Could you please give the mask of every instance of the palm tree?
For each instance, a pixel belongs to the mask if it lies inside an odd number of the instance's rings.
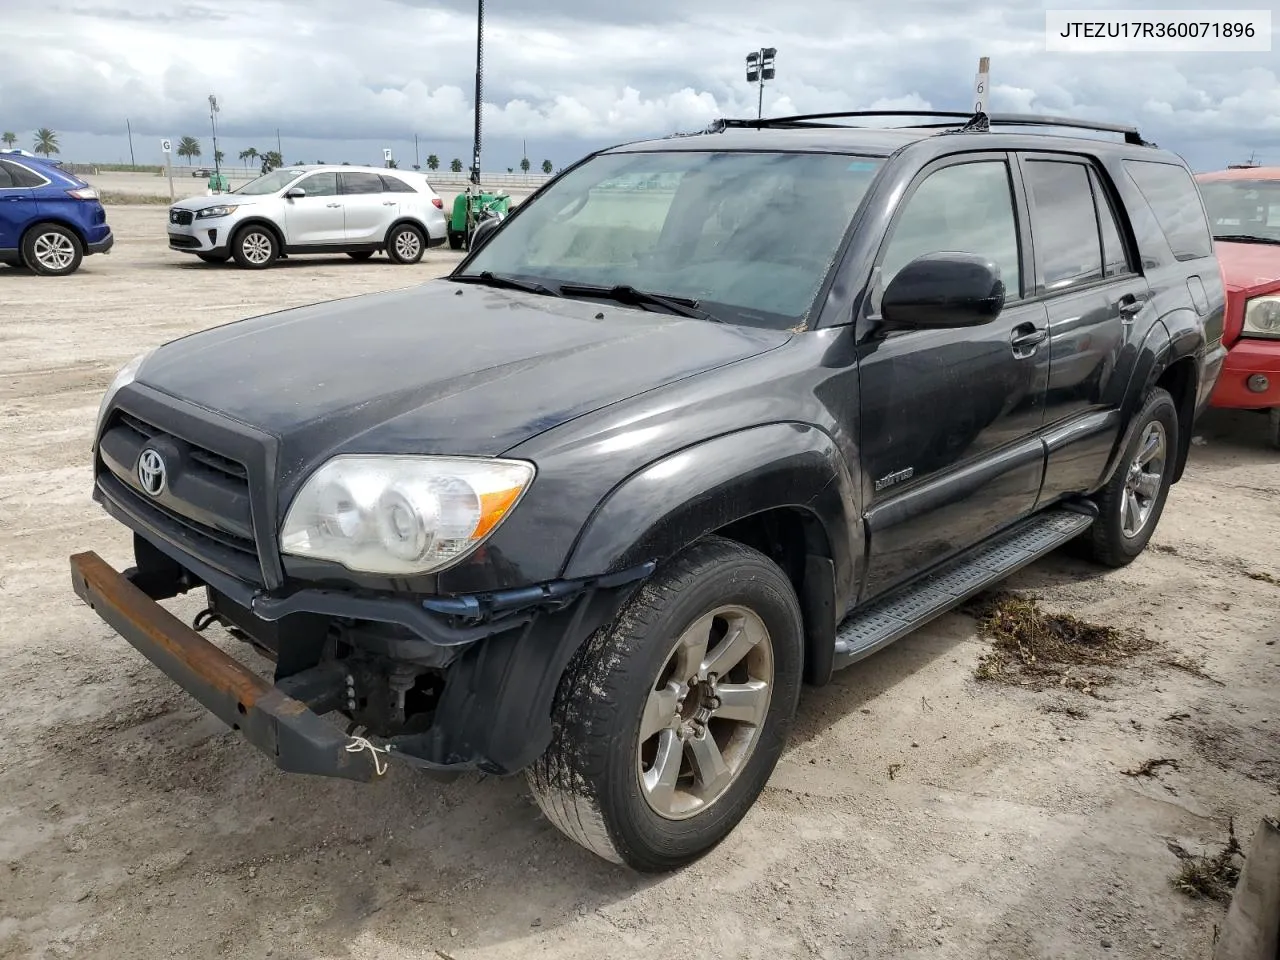
[[[40,128],[35,134],[34,152],[43,154],[47,157],[60,152],[57,133],[48,128]]]
[[[429,170],[434,171],[438,170],[440,163],[439,157],[434,153],[429,155],[426,161],[426,164]]]
[[[249,147],[239,153],[239,159],[245,164],[247,170],[253,161],[259,156],[258,151],[253,147]]]
[[[190,136],[183,136],[177,148],[176,152],[179,157],[186,157],[189,166],[193,158],[201,156],[201,147],[198,139]]]
[[[17,141],[18,137],[14,132],[6,131],[0,134],[0,139],[7,147],[12,148]]]
[[[527,157],[523,157],[520,163],[520,167],[523,173],[527,175],[529,172],[531,165],[529,160]]]
[[[261,162],[261,173],[265,174],[284,165],[282,157],[278,151],[269,151],[259,155]]]
[[[220,166],[223,162],[225,158],[224,152],[220,149],[216,150],[214,155],[215,163]]]
[[[463,168],[461,159],[454,158],[450,164],[450,170],[456,174],[461,173]]]
[[[545,159],[541,165],[542,172],[547,175],[551,174],[553,170],[553,164],[549,159]]]

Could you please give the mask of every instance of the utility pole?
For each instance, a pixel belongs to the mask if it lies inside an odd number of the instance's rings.
[[[280,136],[279,127],[276,131],[277,135],[277,152],[281,159],[281,163],[283,166],[283,154]]]
[[[414,136],[415,152],[415,169],[420,169],[419,147],[418,142],[418,136],[415,132]]]
[[[478,4],[474,120],[473,160],[470,179],[471,183],[478,186],[480,182],[481,142],[482,144],[483,61],[484,0],[477,0]]]
[[[215,177],[214,181],[220,191],[221,182],[219,156],[217,137],[216,115],[219,111],[216,95],[210,94],[208,98],[210,109],[210,114],[213,144],[213,157],[215,164]]]
[[[126,117],[126,122],[130,149],[131,167],[136,167],[136,163],[133,146],[130,121]]]
[[[765,81],[775,79],[775,66],[776,48],[766,47],[748,54],[746,58],[746,72],[748,83],[758,83],[758,106],[757,119],[762,119],[763,91]]]

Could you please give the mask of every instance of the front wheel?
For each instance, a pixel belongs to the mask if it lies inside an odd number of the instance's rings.
[[[419,262],[422,258],[425,248],[425,241],[422,232],[416,227],[410,224],[402,224],[393,228],[387,239],[387,255],[394,263],[406,265]]]
[[[34,225],[26,234],[22,246],[22,256],[26,265],[35,273],[48,276],[64,276],[75,272],[81,264],[83,257],[83,249],[78,236],[67,228],[52,222]]]
[[[270,266],[279,256],[280,252],[275,235],[265,227],[257,225],[250,225],[237,233],[231,244],[232,254],[239,267],[251,269],[263,269]]]
[[[450,230],[447,233],[448,242],[451,249],[457,251],[463,248],[465,240],[464,234]]]
[[[1268,438],[1271,445],[1280,450],[1280,407],[1274,407],[1269,410],[1269,419]]]
[[[1167,390],[1155,388],[1148,395],[1142,407],[1135,415],[1136,429],[1110,481],[1095,498],[1100,514],[1085,537],[1085,546],[1090,559],[1105,566],[1120,567],[1128,564],[1144,550],[1155,530],[1166,501],[1179,448],[1179,424],[1176,405]]]
[[[759,795],[782,753],[798,701],[803,665],[802,617],[793,587],[781,569],[761,553],[731,541],[713,536],[698,542],[653,575],[627,603],[613,622],[597,631],[574,656],[561,681],[554,706],[552,744],[528,772],[529,783],[542,812],[561,832],[601,857],[646,872],[668,871],[697,859],[720,843],[740,822]]]

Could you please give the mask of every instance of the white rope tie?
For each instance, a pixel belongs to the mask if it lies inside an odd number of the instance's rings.
[[[390,753],[389,748],[381,748],[376,746],[365,737],[352,735],[346,747],[346,752],[359,753],[367,749],[372,756],[376,775],[381,777],[387,769],[387,763],[378,755]]]

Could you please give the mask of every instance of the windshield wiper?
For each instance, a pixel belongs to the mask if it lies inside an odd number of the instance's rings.
[[[700,301],[690,298],[646,292],[629,285],[602,286],[572,283],[565,283],[559,287],[560,295],[597,297],[635,306],[657,306],[677,315],[719,322],[719,319],[699,307]]]
[[[558,292],[543,284],[532,281],[525,281],[508,275],[496,274],[491,271],[484,271],[476,275],[460,275],[450,278],[455,281],[481,284],[501,288],[518,290],[523,292],[542,295],[559,296]]]
[[[1213,239],[1217,240],[1231,242],[1248,242],[1259,243],[1280,244],[1280,238],[1274,238],[1243,234],[1235,235],[1227,234],[1229,235],[1215,235]]]

